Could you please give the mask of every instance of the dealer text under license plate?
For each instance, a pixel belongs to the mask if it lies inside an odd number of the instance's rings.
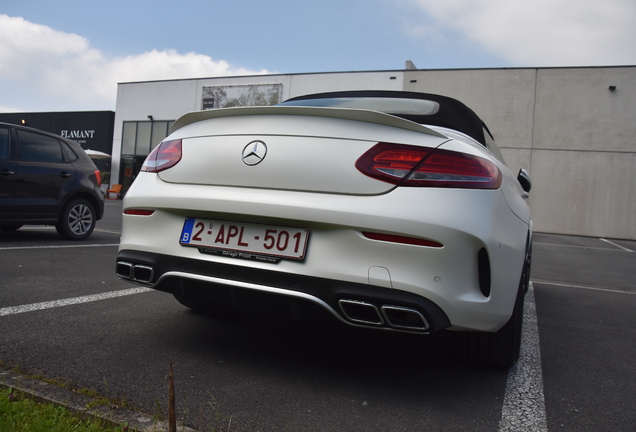
[[[232,221],[217,220],[196,218],[186,218],[180,240],[181,245],[198,247],[221,251],[233,251],[237,253],[236,257],[243,257],[237,254],[254,254],[304,260],[309,231],[305,228],[289,227],[247,223]],[[231,256],[232,254],[222,253]]]

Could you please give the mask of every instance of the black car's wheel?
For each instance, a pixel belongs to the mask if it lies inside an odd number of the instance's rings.
[[[58,222],[56,228],[59,234],[66,239],[73,240],[83,240],[90,236],[94,229],[96,220],[94,208],[91,203],[86,200],[81,198],[77,198],[69,202],[62,211]]]
[[[1,223],[0,228],[1,231],[12,232],[17,230],[23,226],[23,224],[2,224]]]

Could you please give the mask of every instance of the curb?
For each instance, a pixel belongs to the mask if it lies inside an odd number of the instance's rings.
[[[115,407],[99,406],[90,409],[86,408],[94,399],[67,389],[50,384],[40,380],[28,379],[20,375],[0,369],[0,387],[16,389],[28,395],[37,402],[48,403],[66,408],[75,415],[81,418],[87,418],[102,421],[112,427],[126,425],[131,430],[143,432],[168,432],[168,422],[155,420],[148,414],[123,408]],[[176,429],[180,432],[197,432],[193,429],[179,424]]]

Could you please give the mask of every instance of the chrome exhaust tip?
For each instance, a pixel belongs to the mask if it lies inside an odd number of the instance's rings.
[[[127,262],[126,262],[120,261],[122,262],[117,262],[116,267],[116,273],[120,278],[127,279],[132,279],[133,275],[133,270],[134,264]]]
[[[342,299],[338,301],[339,306],[346,318],[355,323],[359,323],[369,325],[380,326],[384,324],[384,320],[382,316],[375,305],[367,302],[356,300],[346,299]]]
[[[148,284],[152,283],[154,275],[154,269],[149,266],[130,263],[130,262],[121,261],[116,263],[116,273],[118,277],[129,280],[142,283]]]
[[[421,312],[415,309],[391,305],[385,305],[381,307],[382,313],[390,327],[407,330],[422,331],[427,331],[430,326],[428,322]]]
[[[154,273],[154,269],[151,267],[143,265],[135,265],[133,269],[133,280],[138,282],[147,283],[151,283],[153,279]]]

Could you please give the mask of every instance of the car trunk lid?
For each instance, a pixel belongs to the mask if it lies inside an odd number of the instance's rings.
[[[165,182],[329,193],[367,195],[386,193],[396,186],[366,176],[356,169],[355,162],[369,149],[381,141],[435,148],[449,139],[443,135],[416,123],[373,111],[332,108],[282,107],[248,107],[206,111],[187,114],[175,122],[172,133],[166,140],[182,139],[182,157],[177,165],[158,174]]]

